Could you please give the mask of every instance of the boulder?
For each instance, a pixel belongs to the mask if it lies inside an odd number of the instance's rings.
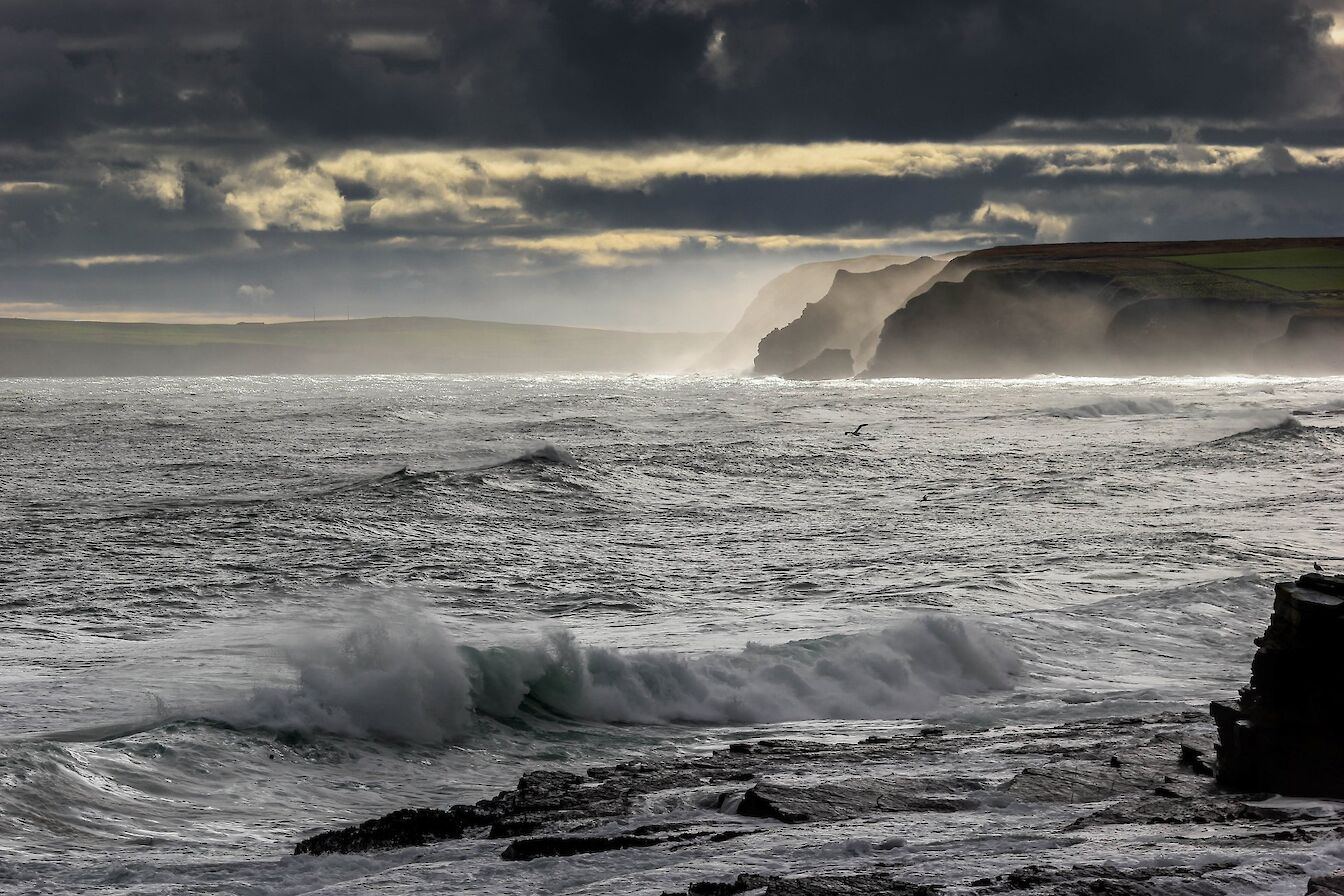
[[[1276,584],[1272,616],[1265,634],[1257,640],[1250,684],[1240,692],[1239,699],[1213,702],[1210,709],[1218,729],[1217,781],[1232,790],[1344,799],[1344,667],[1339,654],[1344,644],[1344,577],[1309,574],[1296,581]]]

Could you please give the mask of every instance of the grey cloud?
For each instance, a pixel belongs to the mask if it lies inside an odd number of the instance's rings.
[[[1278,119],[1339,98],[1338,57],[1323,41],[1324,19],[1299,0],[1136,0],[1124,4],[995,0],[740,0],[720,3],[509,0],[432,2],[178,3],[150,0],[111,4],[86,0],[57,4],[20,0],[0,6],[0,50],[9,78],[0,91],[0,108],[15,124],[10,136],[49,139],[111,127],[164,126],[225,129],[249,125],[288,139],[435,138],[466,144],[586,144],[651,139],[799,141],[848,138],[882,140],[969,137],[1020,118],[1102,119],[1170,116],[1216,120]],[[397,36],[427,38],[411,57],[397,50]]]

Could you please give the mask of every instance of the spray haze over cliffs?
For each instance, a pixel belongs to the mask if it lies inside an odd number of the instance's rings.
[[[847,376],[990,377],[1048,373],[1095,374],[1196,374],[1246,372],[1335,372],[1344,370],[1344,238],[1229,241],[1067,244],[999,247],[968,253],[945,264],[925,258],[867,273],[838,270],[828,293],[811,303],[789,324],[761,334],[754,372],[820,380]]]

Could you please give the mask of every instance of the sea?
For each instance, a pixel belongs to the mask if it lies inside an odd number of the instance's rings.
[[[403,808],[471,802],[511,787],[524,772],[703,754],[740,740],[796,738],[838,744],[934,725],[993,738],[1042,726],[1196,711],[1242,687],[1278,581],[1321,566],[1344,570],[1344,378],[1257,377],[798,382],[692,376],[430,376],[6,379],[0,390],[0,892],[44,894],[655,894],[746,870],[783,874],[862,871],[880,860],[914,880],[954,883],[1034,862],[1188,863],[1212,848],[1141,831],[1078,843],[1062,810],[1003,803],[913,829],[903,819],[776,827],[728,842],[501,863],[499,842],[475,839],[360,855],[292,856],[297,839]],[[1306,873],[1344,866],[1344,850],[1335,842],[1263,845],[1227,856],[1226,892],[1304,892]],[[644,806],[647,820],[695,818],[722,809],[693,794]],[[991,784],[1021,770],[1011,751],[983,750],[974,767]]]

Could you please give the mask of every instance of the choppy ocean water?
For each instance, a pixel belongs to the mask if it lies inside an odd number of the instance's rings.
[[[915,725],[1018,726],[1199,708],[1244,684],[1275,580],[1344,561],[1344,379],[1250,378],[797,383],[684,377],[350,377],[0,381],[0,694],[0,889],[49,893],[662,892],[716,869],[862,869],[896,835],[910,866],[930,875],[982,873],[1075,847],[1058,838],[1061,816],[1002,807],[943,821],[939,831],[835,826],[776,832],[704,848],[503,864],[479,842],[357,857],[289,857],[298,836],[408,806],[469,801],[511,785],[523,770],[706,751],[741,737],[859,738]],[[1267,859],[1246,872],[1245,892],[1302,890]],[[1117,840],[1111,858],[1155,862],[1199,847],[1148,843],[1141,857]],[[653,819],[710,811],[692,801],[646,807]],[[980,756],[979,771],[990,779],[1007,770]]]

